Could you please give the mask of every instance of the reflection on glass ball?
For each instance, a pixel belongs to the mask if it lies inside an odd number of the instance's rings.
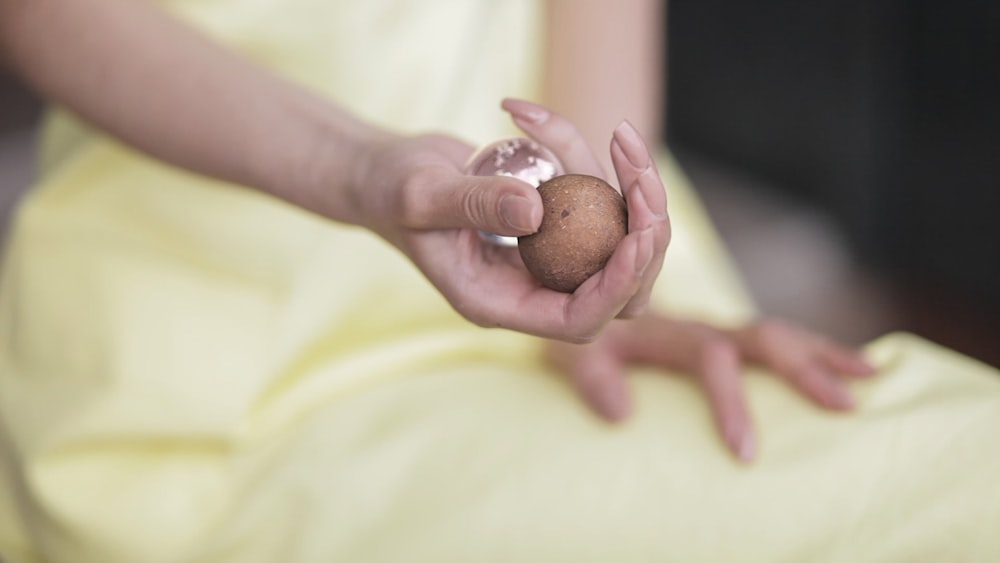
[[[465,169],[467,174],[483,176],[498,175],[513,177],[523,181],[536,188],[545,181],[565,173],[563,165],[551,151],[533,140],[525,138],[512,138],[493,142],[479,149],[469,160]],[[517,246],[517,238],[497,235],[490,233],[480,232],[485,240],[503,246]]]

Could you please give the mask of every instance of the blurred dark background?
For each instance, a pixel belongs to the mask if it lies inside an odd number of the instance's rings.
[[[860,343],[892,330],[909,330],[1000,367],[1000,163],[1000,0],[939,2],[894,0],[818,2],[783,0],[672,0],[668,5],[668,59],[667,140],[700,193],[763,312],[790,318],[851,343]],[[0,69],[0,226],[33,176],[35,127],[40,103]]]
[[[841,0],[837,2],[672,0],[668,12],[668,140],[704,198],[765,311],[790,316],[854,342],[891,330],[910,330],[1000,366],[1000,88],[1000,2],[959,0],[954,2]]]

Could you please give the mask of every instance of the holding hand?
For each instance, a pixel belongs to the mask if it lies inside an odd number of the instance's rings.
[[[536,189],[520,180],[501,176],[487,177],[465,175],[462,169],[474,148],[447,136],[393,138],[376,144],[357,165],[352,196],[359,211],[359,223],[378,233],[403,251],[462,315],[481,326],[502,327],[570,342],[590,342],[614,317],[633,317],[644,310],[670,238],[664,189],[646,144],[629,124],[623,122],[614,133],[610,148],[616,174],[628,207],[629,231],[604,268],[570,295],[544,288],[526,271],[516,250],[493,245],[480,239],[478,229],[509,236],[527,235],[538,230],[544,210]],[[606,177],[595,156],[572,123],[542,107],[520,100],[506,100],[503,105],[526,134],[554,152],[569,172]]]
[[[823,337],[781,321],[766,320],[735,330],[723,330],[702,323],[673,320],[662,316],[650,315],[637,319],[613,324],[593,343],[581,346],[551,341],[546,354],[551,363],[569,376],[587,404],[600,415],[612,421],[622,420],[630,414],[631,406],[624,377],[629,365],[649,365],[688,373],[698,378],[706,393],[719,431],[730,450],[744,462],[755,458],[756,443],[743,389],[742,374],[745,363],[757,364],[770,370],[821,407],[833,410],[849,410],[854,406],[842,378],[871,376],[876,371],[859,353],[828,340]]]

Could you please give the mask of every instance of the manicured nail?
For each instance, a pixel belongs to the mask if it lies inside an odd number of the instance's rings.
[[[756,454],[756,443],[754,435],[750,430],[745,430],[740,438],[738,446],[738,455],[741,460],[745,462],[749,462],[753,460]]]
[[[868,360],[863,356],[859,355],[855,357],[855,361],[858,372],[863,375],[872,375],[877,372],[877,368]]]
[[[550,114],[544,107],[538,105],[524,100],[514,99],[508,99],[504,101],[504,107],[517,119],[536,125],[543,123],[549,118]]]
[[[628,397],[625,393],[624,388],[620,386],[608,386],[601,390],[597,398],[600,405],[601,412],[609,419],[613,421],[619,421],[623,419],[628,415],[629,405]]]
[[[516,195],[507,195],[502,197],[500,204],[500,212],[502,220],[513,229],[518,232],[525,234],[536,232],[537,224],[534,218],[534,206],[528,198]]]
[[[645,144],[638,132],[627,120],[623,120],[615,129],[613,135],[614,139],[618,142],[619,146],[631,165],[637,169],[643,169],[649,167],[649,156],[645,148]]]
[[[752,461],[756,452],[756,445],[752,429],[748,427],[744,427],[740,425],[733,420],[729,420],[723,427],[723,436],[726,443],[737,458],[744,462]]]
[[[850,394],[845,389],[838,385],[834,386],[830,386],[825,394],[827,404],[832,407],[842,409],[852,409],[855,405],[854,401]]]

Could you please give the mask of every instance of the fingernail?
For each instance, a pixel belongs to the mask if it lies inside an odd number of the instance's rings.
[[[729,420],[723,427],[723,433],[724,439],[731,450],[739,460],[746,462],[752,461],[755,456],[756,450],[756,444],[752,429],[748,427],[743,427],[733,420]]]
[[[858,371],[864,375],[872,375],[876,373],[877,369],[871,362],[864,357],[860,355],[856,357],[856,364]]]
[[[738,445],[738,457],[745,462],[749,462],[754,459],[756,452],[756,443],[754,435],[751,431],[748,430],[743,432]]]
[[[630,164],[637,169],[643,169],[649,166],[649,156],[645,148],[645,145],[638,131],[625,119],[618,125],[614,131],[613,136],[618,143]]]
[[[502,220],[514,230],[520,233],[527,234],[535,232],[537,228],[537,224],[534,218],[534,206],[528,198],[516,195],[507,195],[502,197],[500,204],[500,212]]]
[[[504,107],[516,118],[527,122],[536,125],[543,123],[548,119],[550,115],[548,111],[543,107],[524,100],[513,99],[509,99],[504,101]]]
[[[629,408],[628,399],[623,388],[619,386],[608,386],[601,391],[597,398],[600,405],[601,412],[611,421],[619,421],[623,419],[627,416]]]
[[[827,403],[832,407],[842,409],[851,409],[855,406],[853,398],[851,396],[846,390],[839,386],[829,387],[826,395]]]

